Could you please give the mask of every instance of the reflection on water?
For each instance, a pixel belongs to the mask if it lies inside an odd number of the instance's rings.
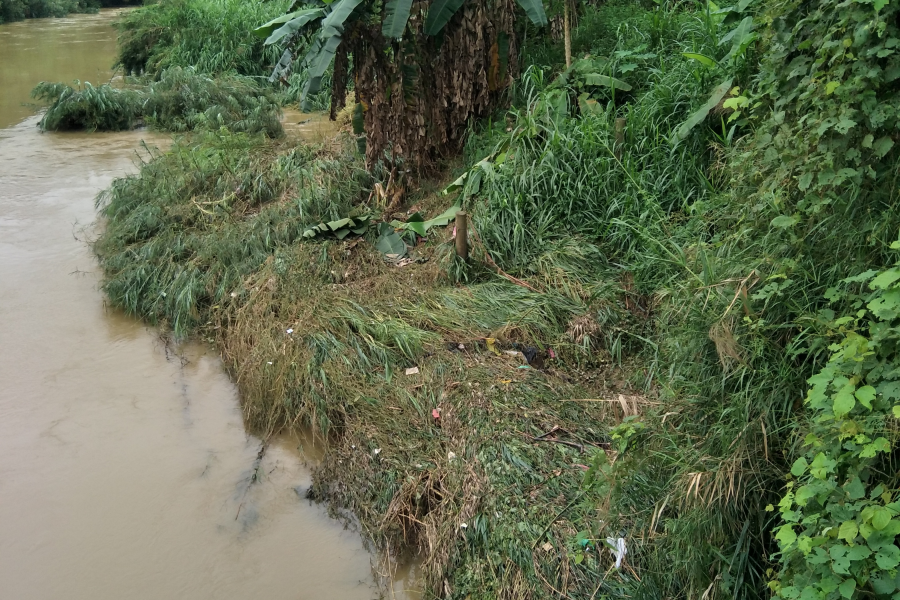
[[[84,242],[94,219],[93,198],[114,178],[134,171],[142,137],[151,145],[165,145],[167,138],[142,132],[107,134],[41,134],[20,104],[38,79],[90,78],[112,62],[114,32],[109,27],[111,14],[0,25],[0,151],[0,471],[0,598],[15,600],[305,599],[377,597],[368,555],[359,538],[296,493],[309,485],[309,471],[301,465],[294,438],[278,438],[261,453],[261,441],[244,431],[236,393],[217,359],[198,347],[172,348],[156,331],[105,307],[95,262]]]

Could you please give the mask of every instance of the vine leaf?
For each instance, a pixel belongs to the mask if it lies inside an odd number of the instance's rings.
[[[875,154],[879,159],[883,157],[890,151],[894,144],[893,140],[886,136],[881,138],[874,142],[873,147]]]

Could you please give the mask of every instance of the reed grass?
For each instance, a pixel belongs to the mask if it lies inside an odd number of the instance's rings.
[[[290,4],[289,0],[273,0],[265,2],[246,2],[242,0],[161,0],[126,13],[119,23],[119,53],[116,64],[129,73],[157,76],[170,67],[193,67],[203,74],[235,73],[246,76],[268,76],[282,52],[276,47],[264,47],[263,42],[251,32],[254,27],[284,13]]]
[[[232,75],[224,75],[214,79],[189,68],[174,67],[162,73],[158,81],[121,88],[106,84],[96,87],[86,82],[75,87],[60,83],[41,82],[32,92],[32,97],[50,104],[39,124],[43,130],[62,130],[83,129],[91,131],[111,131],[126,130],[145,124],[154,129],[176,132],[225,128],[235,132],[257,133],[262,132],[271,137],[283,136],[279,103],[272,92],[259,86],[253,79]]]

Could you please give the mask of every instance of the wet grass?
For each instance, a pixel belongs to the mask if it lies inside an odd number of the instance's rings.
[[[590,247],[561,243],[549,249],[529,282],[544,289],[538,293],[495,276],[467,286],[456,286],[447,273],[452,251],[448,230],[434,230],[416,251],[428,261],[399,268],[385,261],[368,240],[309,242],[300,237],[308,225],[372,207],[365,205],[373,182],[353,151],[324,150],[232,134],[209,134],[202,140],[180,140],[171,151],[142,164],[140,175],[117,181],[98,201],[108,225],[94,246],[106,275],[104,289],[115,305],[183,335],[196,334],[215,343],[239,387],[247,423],[264,434],[286,426],[310,426],[329,442],[325,460],[316,474],[315,495],[354,513],[365,534],[375,545],[396,555],[412,549],[423,554],[426,585],[436,595],[446,586],[471,597],[529,597],[543,588],[539,576],[555,581],[562,575],[570,592],[588,597],[611,556],[594,543],[585,562],[573,563],[573,538],[595,514],[592,491],[582,489],[584,470],[600,447],[608,447],[607,424],[623,417],[617,393],[629,396],[628,411],[639,410],[645,401],[627,383],[629,350],[612,328],[642,331],[641,316],[628,310],[627,292]],[[418,209],[437,213],[447,200],[430,196],[417,199]],[[533,346],[545,368],[528,367],[520,351]],[[585,500],[551,521],[576,496]],[[533,439],[557,427],[550,437],[570,444]],[[497,354],[488,349],[485,338],[495,338]],[[602,397],[616,402],[569,402]]]
[[[73,87],[62,83],[41,82],[32,92],[33,98],[50,104],[39,124],[43,130],[67,130],[110,131],[127,130],[143,124],[161,131],[181,132],[225,128],[234,132],[254,133],[263,132],[272,138],[283,135],[280,119],[280,107],[273,93],[249,78],[231,75],[212,78],[189,68],[174,67],[162,73],[159,80],[120,88],[105,84],[96,87],[86,82]]]

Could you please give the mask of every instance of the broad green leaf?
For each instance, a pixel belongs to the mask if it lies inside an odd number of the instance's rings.
[[[783,551],[796,541],[797,537],[792,525],[784,525],[778,528],[778,532],[775,536],[775,538],[780,544]]]
[[[731,34],[733,41],[732,46],[729,52],[722,60],[726,62],[739,59],[744,53],[751,43],[757,39],[757,34],[753,32],[754,26],[754,22],[752,17],[749,16],[744,18],[732,32],[724,37],[723,40],[727,40]]]
[[[424,29],[426,34],[434,36],[440,32],[462,5],[465,0],[434,0],[430,6],[425,21]]]
[[[871,556],[872,552],[867,546],[863,545],[855,545],[848,550],[847,554],[847,558],[852,561],[863,560]]]
[[[798,186],[801,191],[804,191],[808,189],[812,181],[813,177],[813,173],[809,171],[805,171],[799,178]]]
[[[277,43],[286,37],[296,32],[305,25],[321,17],[324,13],[323,9],[311,9],[306,11],[298,11],[295,17],[271,33],[271,35],[265,40],[264,45],[272,45]]]
[[[857,122],[845,117],[841,117],[838,121],[834,126],[835,130],[842,135],[846,134],[847,132],[857,124]]]
[[[401,237],[396,233],[390,225],[383,223],[379,226],[380,235],[375,244],[377,250],[386,255],[390,254],[399,257],[406,255],[407,248]]]
[[[809,465],[807,461],[804,457],[799,457],[793,464],[790,471],[795,477],[799,477],[805,473]]]
[[[855,395],[857,399],[867,408],[871,410],[872,408],[871,402],[876,396],[876,392],[874,387],[867,385],[856,390]]]
[[[885,507],[877,507],[872,518],[872,526],[877,530],[881,530],[885,529],[891,520],[891,510]]]
[[[633,87],[626,82],[616,78],[596,73],[588,73],[584,75],[585,83],[588,85],[609,87],[610,88],[625,91],[630,91]]]
[[[875,154],[878,158],[882,158],[890,151],[894,144],[893,140],[886,136],[881,138],[874,142],[873,146],[873,150]]]
[[[401,38],[406,27],[407,22],[409,18],[412,4],[412,0],[388,0],[384,7],[384,19],[382,23],[382,35],[389,38]]]
[[[896,584],[893,578],[886,575],[882,577],[877,577],[870,579],[870,583],[874,592],[881,595],[888,595],[896,590]]]
[[[898,280],[900,280],[900,269],[896,268],[891,268],[877,275],[869,284],[872,289],[885,289]]]
[[[851,500],[857,500],[865,497],[865,488],[861,482],[860,478],[856,476],[843,487]]]
[[[721,83],[715,88],[707,101],[700,109],[696,111],[682,124],[677,129],[671,140],[672,144],[676,144],[687,137],[691,130],[704,120],[712,109],[715,108],[732,87],[733,78],[729,78]]]
[[[706,66],[710,68],[714,68],[718,66],[718,63],[713,59],[705,55],[697,53],[689,53],[685,52],[687,53],[682,53],[684,57],[690,59],[695,60]]]
[[[454,181],[450,184],[443,190],[442,189],[441,195],[447,195],[463,188],[468,177],[470,171],[467,171]]]
[[[362,3],[362,0],[339,0],[332,5],[332,10],[323,21],[322,26],[323,36],[326,37],[342,33],[344,25],[347,19],[358,5]]]
[[[850,599],[853,595],[856,588],[856,580],[852,578],[844,580],[839,586],[838,590],[844,598]]]
[[[771,221],[770,226],[780,228],[788,228],[792,227],[799,222],[799,217],[793,216],[783,215],[776,217]]]
[[[451,221],[455,219],[456,215],[461,209],[457,204],[449,208],[439,215],[425,222],[428,228],[437,226],[440,227],[448,225]]]
[[[882,569],[887,570],[896,568],[900,563],[900,549],[893,545],[886,545],[877,551],[876,556],[876,564]]]
[[[840,82],[835,81],[831,81],[826,84],[826,95],[830,95],[840,86]]]
[[[894,417],[900,419],[900,405],[895,405],[892,409],[892,413]]]
[[[879,296],[867,304],[867,308],[877,317],[884,320],[889,320],[894,318],[900,314],[900,289],[895,287],[881,293]]]
[[[836,416],[840,418],[846,415],[855,407],[856,401],[853,392],[855,387],[851,384],[847,384],[835,394],[833,404],[833,410]]]
[[[819,452],[810,466],[811,467],[810,472],[816,479],[824,480],[828,474],[833,471],[837,463],[834,459],[827,457],[823,452]]]
[[[858,536],[858,527],[855,521],[846,521],[840,525],[838,534],[838,538],[846,540],[848,542],[852,542]]]
[[[525,11],[530,20],[536,25],[543,26],[547,24],[547,19],[542,1],[543,0],[517,0],[518,3]]]
[[[301,99],[301,108],[305,111],[310,111],[309,96],[316,93],[320,90],[323,76],[332,63],[336,52],[341,43],[342,39],[340,35],[333,35],[327,39],[317,38],[311,46],[305,58],[303,63],[308,69],[309,78],[302,88]]]

